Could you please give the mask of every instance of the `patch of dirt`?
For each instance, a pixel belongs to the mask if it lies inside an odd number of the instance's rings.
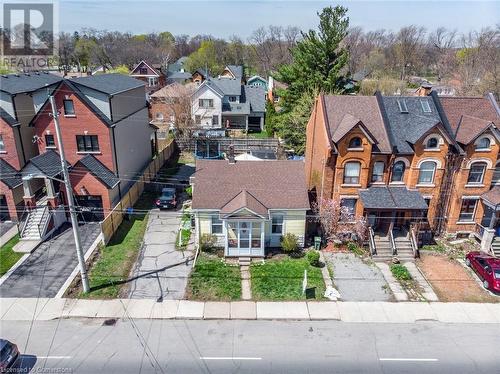
[[[470,270],[466,269],[463,265],[445,255],[437,253],[424,253],[421,250],[421,257],[417,261],[418,266],[432,286],[440,301],[447,302],[500,302],[500,297],[496,297],[491,295],[478,284]]]

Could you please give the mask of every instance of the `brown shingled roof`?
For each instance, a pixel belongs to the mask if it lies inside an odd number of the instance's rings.
[[[478,118],[485,121],[493,122],[498,126],[500,121],[497,112],[488,98],[480,97],[439,97],[439,101],[440,101],[446,116],[453,131],[456,133],[463,116],[468,116]],[[468,126],[475,127],[474,122],[468,120]],[[460,126],[460,131],[470,131],[465,129],[463,125]]]
[[[246,208],[255,213],[262,216],[267,216],[268,210],[262,203],[246,190],[244,190],[239,193],[232,199],[222,207],[220,213],[223,215],[229,215],[234,213],[242,209]]]
[[[458,128],[458,131],[456,131],[456,140],[460,143],[464,144],[468,144],[472,142],[475,138],[485,131],[488,127],[492,125],[491,121],[479,118],[466,115],[463,115],[460,120]]]
[[[244,207],[243,205],[257,213],[261,213],[262,209],[261,205],[267,209],[310,209],[305,178],[304,161],[236,161],[233,165],[225,160],[197,160],[193,192],[192,208],[197,209],[234,210]]]
[[[392,151],[390,144],[388,135],[385,127],[377,100],[375,96],[344,96],[324,95],[325,110],[331,137],[339,133],[345,132],[341,128],[354,121],[347,121],[344,119],[346,115],[350,115],[355,119],[361,121],[375,141],[377,146],[381,152],[388,153]]]
[[[489,191],[481,195],[481,199],[485,200],[491,204],[495,205],[495,206],[500,204],[500,188],[499,186],[495,186]]]

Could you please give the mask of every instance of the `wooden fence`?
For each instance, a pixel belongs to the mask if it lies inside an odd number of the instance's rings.
[[[123,195],[121,200],[105,218],[100,224],[104,243],[107,244],[122,222],[127,209],[135,204],[144,190],[144,185],[154,179],[159,170],[172,155],[175,149],[175,145],[174,141],[171,141],[144,170],[142,174],[126,193]]]

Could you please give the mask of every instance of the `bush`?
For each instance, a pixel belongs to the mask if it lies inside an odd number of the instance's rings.
[[[211,234],[203,234],[200,239],[200,250],[204,252],[210,252],[214,251],[217,247],[217,238],[215,235]]]
[[[190,199],[191,197],[192,199],[192,186],[188,186],[185,190],[185,191]]]
[[[352,252],[356,252],[358,249],[358,248],[357,244],[353,242],[349,242],[348,244],[347,242],[347,249]]]
[[[311,250],[306,253],[306,258],[310,265],[314,266],[316,267],[320,265],[320,256],[319,252],[315,250]]]
[[[284,252],[287,253],[293,253],[298,251],[299,247],[299,243],[298,238],[295,234],[288,233],[281,237],[281,246]]]
[[[394,264],[390,266],[391,271],[395,278],[400,281],[408,281],[412,279],[411,275],[408,270],[404,265],[398,264]]]

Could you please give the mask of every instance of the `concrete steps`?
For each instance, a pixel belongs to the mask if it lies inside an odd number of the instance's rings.
[[[500,257],[500,237],[495,237],[492,243],[491,248],[494,255],[494,256],[499,257]]]
[[[414,261],[414,257],[411,243],[409,239],[405,237],[396,237],[394,241],[396,248],[396,255],[393,255],[392,245],[388,237],[381,237],[375,236],[374,238],[376,250],[377,254],[372,256],[374,261],[379,261],[384,262],[391,261],[393,257],[397,257],[401,262]]]
[[[38,227],[41,222],[43,215],[45,209],[41,208],[34,209],[29,213],[25,227],[22,233],[21,240],[40,240],[41,238],[40,233]]]

